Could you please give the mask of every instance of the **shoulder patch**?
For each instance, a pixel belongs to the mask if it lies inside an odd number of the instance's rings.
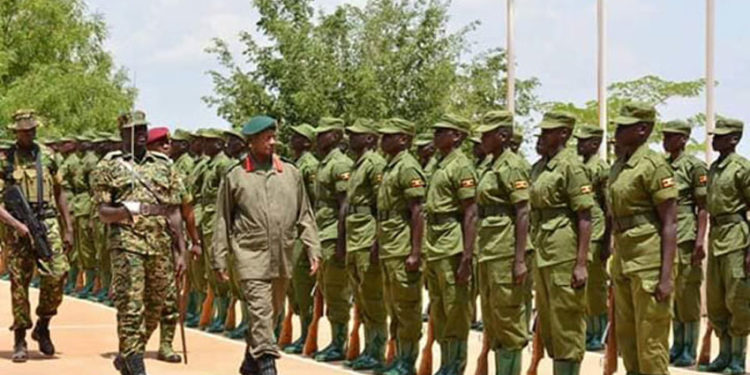
[[[375,176],[375,180],[377,183],[381,183],[383,179],[383,175],[384,174],[380,173]]]
[[[706,175],[700,175],[699,178],[699,183],[703,185],[707,184],[708,180],[708,176]]]
[[[460,187],[463,188],[471,188],[476,186],[476,183],[474,178],[467,178],[469,179],[464,179],[460,181]]]
[[[337,176],[339,180],[343,181],[347,181],[350,179],[351,175],[351,173],[350,172],[346,172],[344,173],[343,173],[338,176]]]
[[[580,190],[582,194],[588,194],[592,193],[593,190],[591,185],[585,185],[581,187]]]
[[[413,188],[420,188],[425,186],[425,184],[423,180],[418,178],[416,179],[412,179],[410,182],[410,187]]]
[[[514,182],[514,189],[519,190],[526,189],[529,187],[529,183],[527,181],[523,180],[519,180],[519,181]]]
[[[674,178],[670,177],[671,178],[666,178],[662,179],[660,183],[662,188],[667,188],[675,186]]]

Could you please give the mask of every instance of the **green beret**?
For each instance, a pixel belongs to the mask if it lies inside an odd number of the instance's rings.
[[[579,139],[598,138],[603,137],[603,130],[598,126],[591,124],[585,123],[579,125],[576,130],[574,136]]]
[[[540,129],[547,129],[566,128],[573,129],[576,122],[576,118],[571,114],[566,112],[560,111],[551,111],[544,114],[542,121],[539,126]]]
[[[315,128],[311,125],[304,123],[292,128],[291,127],[292,131],[299,135],[304,137],[310,141],[312,141],[311,142],[315,140],[315,132],[316,132]]]
[[[224,135],[228,137],[233,136],[238,138],[244,141],[245,140],[245,136],[239,131],[238,131],[233,128],[229,128],[231,129],[224,130]]]
[[[480,134],[494,130],[500,127],[508,127],[513,128],[513,115],[511,112],[504,110],[498,110],[494,111],[490,111],[486,113],[482,116],[481,123],[476,132]]]
[[[246,136],[254,135],[271,128],[277,128],[277,121],[273,118],[266,116],[255,116],[248,121],[242,128],[242,134]]]
[[[513,133],[512,136],[512,142],[519,144],[523,143],[523,137],[524,137],[522,129],[518,127],[514,127]]]
[[[420,147],[425,146],[433,142],[435,136],[431,133],[422,133],[417,136],[415,142],[415,146]]]
[[[366,134],[377,134],[377,127],[376,122],[371,119],[363,118],[359,118],[354,121],[353,125],[346,128],[346,130],[353,133]]]
[[[190,141],[192,137],[191,133],[185,130],[181,129],[176,129],[174,133],[171,138],[176,141]]]
[[[626,126],[642,122],[650,123],[654,123],[656,119],[656,111],[654,106],[644,103],[634,103],[636,102],[624,105],[620,112],[619,116],[611,121],[618,126],[622,125]]]
[[[410,121],[400,118],[391,118],[384,121],[378,131],[383,134],[404,134],[413,136],[416,132],[416,124]]]
[[[662,133],[672,133],[681,134],[689,136],[691,132],[691,127],[686,121],[682,120],[673,120],[667,122],[663,124],[662,129]]]
[[[318,127],[315,132],[319,134],[333,130],[344,130],[345,126],[344,120],[338,118],[328,117],[324,117],[320,119]]]
[[[744,124],[741,120],[726,118],[721,117],[717,119],[715,129],[710,133],[716,135],[723,135],[743,132]]]
[[[444,114],[438,122],[433,125],[432,127],[437,129],[442,128],[457,130],[466,134],[470,134],[472,130],[472,125],[471,121],[465,118],[458,115],[452,114]]]

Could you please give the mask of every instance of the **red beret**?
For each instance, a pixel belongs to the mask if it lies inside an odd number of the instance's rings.
[[[158,127],[149,129],[148,136],[148,144],[150,144],[170,138],[169,137],[169,129],[166,127]]]

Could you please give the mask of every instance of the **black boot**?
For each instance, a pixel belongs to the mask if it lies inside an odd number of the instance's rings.
[[[244,358],[239,371],[240,375],[259,375],[260,371],[258,362],[254,359],[250,353],[246,351]]]
[[[262,356],[259,360],[259,364],[260,370],[259,375],[277,375],[277,372],[275,362],[275,357],[266,354]]]
[[[130,375],[130,373],[127,368],[127,366],[123,357],[118,354],[113,361],[113,364],[116,370],[120,372],[121,375]]]
[[[51,356],[55,354],[55,348],[52,342],[50,337],[49,324],[50,318],[40,318],[37,322],[32,332],[32,339],[38,342],[39,346],[39,351],[48,356]]]
[[[27,344],[25,339],[26,329],[14,329],[14,351],[12,357],[12,361],[18,363],[26,362],[28,359]]]
[[[134,354],[129,356],[125,360],[126,365],[127,369],[131,375],[146,375],[145,366],[143,359],[143,354]]]

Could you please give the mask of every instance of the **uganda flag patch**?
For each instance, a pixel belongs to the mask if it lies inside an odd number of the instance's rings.
[[[420,188],[425,186],[424,181],[423,181],[420,179],[414,179],[410,181],[410,187],[413,188]]]
[[[593,190],[591,185],[585,185],[580,188],[582,194],[588,194],[592,193]]]
[[[472,178],[468,178],[470,179],[464,179],[460,181],[460,187],[463,188],[470,188],[475,187],[476,184],[474,179]]]
[[[518,190],[527,189],[529,185],[527,181],[521,180],[520,181],[516,181],[514,184],[514,189]]]
[[[708,179],[707,175],[703,175],[699,176],[699,183],[703,185],[707,184],[708,180]]]
[[[339,179],[343,181],[347,181],[349,180],[351,176],[350,172],[347,172],[339,175]]]
[[[663,188],[667,188],[672,187],[675,185],[674,180],[674,178],[669,177],[671,178],[666,178],[661,180],[661,187]]]

